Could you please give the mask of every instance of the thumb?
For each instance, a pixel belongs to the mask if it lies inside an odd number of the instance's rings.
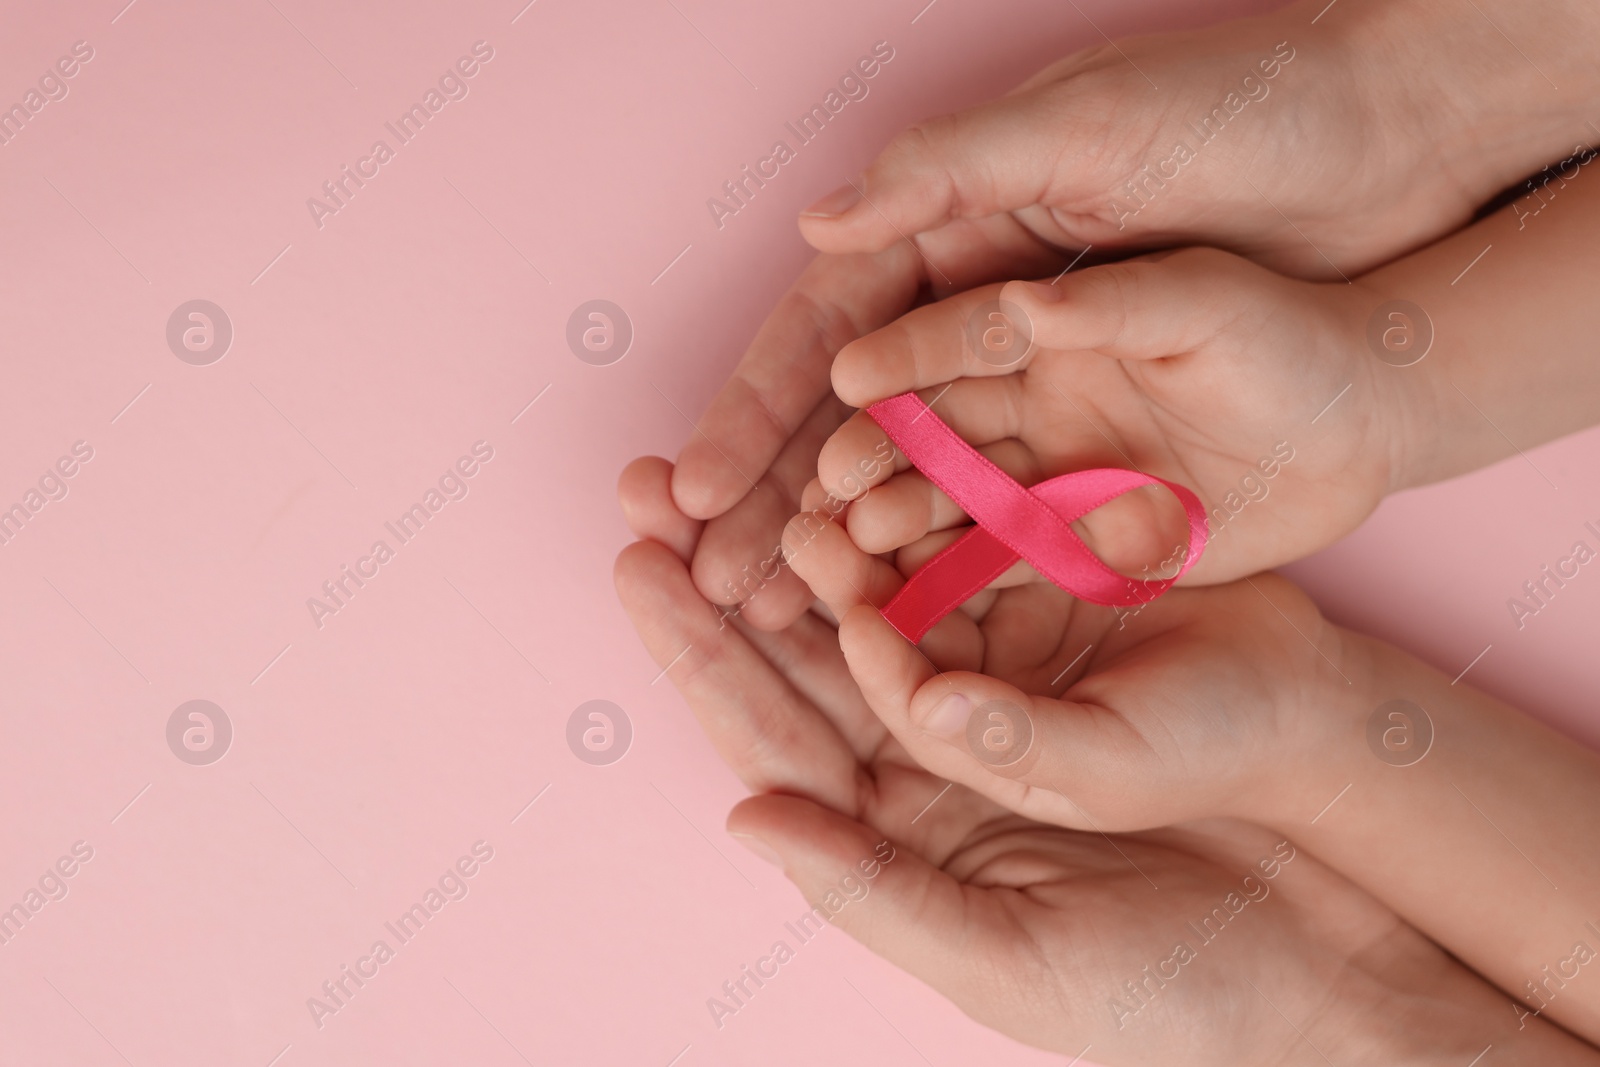
[[[1211,341],[1273,291],[1267,271],[1233,255],[1211,249],[1197,248],[1093,267],[1062,275],[1053,282],[1014,281],[1005,285],[997,298],[1021,314],[1034,344],[1047,350],[1092,351],[1123,360],[1155,359],[1189,352]]]
[[[794,940],[783,939],[791,949],[798,949],[826,924],[837,926],[870,950],[961,1002],[957,979],[972,963],[967,896],[961,884],[936,866],[872,828],[803,798],[767,793],[746,799],[734,808],[727,821],[728,832],[759,855],[778,864],[812,907],[787,925]]]
[[[1152,797],[1139,787],[1154,780],[1147,749],[1128,720],[1101,706],[1027,694],[1017,687],[985,674],[961,671],[936,674],[875,610],[857,607],[840,620],[839,641],[852,675],[872,710],[921,767],[1027,817],[1077,829],[1142,829],[1174,802],[1164,794]]]
[[[823,197],[800,214],[801,235],[817,250],[834,253],[880,251],[909,235],[931,230],[957,219],[977,218],[1020,209],[1041,202],[1047,193],[1060,192],[1056,171],[1058,152],[1040,152],[1039,145],[1083,143],[1077,131],[1062,126],[1059,107],[1049,107],[1041,93],[1022,93],[918,124],[897,135],[861,176]]]
[[[1040,706],[1059,702],[1024,694],[1019,688],[985,674],[963,671],[935,673],[930,664],[875,610],[860,607],[844,615],[838,637],[849,668],[870,707],[922,767],[936,775],[967,786],[1014,810],[1025,791],[1018,781],[1036,769],[1044,738],[1037,738]],[[1034,785],[1047,784],[1035,778]]]

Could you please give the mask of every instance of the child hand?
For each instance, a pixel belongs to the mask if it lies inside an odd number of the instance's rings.
[[[730,765],[755,792],[730,815],[729,830],[782,869],[829,922],[949,997],[973,1018],[1034,1046],[1103,1063],[1233,1064],[1276,1049],[1275,1064],[1319,1064],[1385,1057],[1384,1062],[1468,1061],[1489,1041],[1544,1064],[1594,1063],[1578,1042],[1537,1018],[1519,1022],[1488,985],[1285,836],[1228,820],[1115,838],[1028,821],[960,786],[952,789],[915,762],[866,705],[848,672],[834,630],[809,611],[781,632],[762,632],[738,620],[722,628],[691,583],[684,563],[694,553],[698,526],[675,509],[666,488],[671,467],[646,459],[631,466],[621,486],[626,514],[643,541],[624,550],[616,570],[619,593],[654,658],[684,697]],[[740,975],[745,995],[758,987]]]
[[[1068,273],[1053,285],[1021,282],[983,289],[920,308],[841,350],[832,378],[839,397],[858,407],[915,388],[952,429],[1024,486],[1087,467],[1133,468],[1186,486],[1197,494],[1209,515],[1210,541],[1184,584],[1223,582],[1298,559],[1336,540],[1361,522],[1395,483],[1407,397],[1399,370],[1377,361],[1365,345],[1365,323],[1381,299],[1360,287],[1291,281],[1224,252],[1194,249]],[[842,499],[858,498],[844,514],[850,537],[868,554],[901,550],[901,568],[908,573],[958,536],[968,517],[896,450],[892,464],[874,463],[889,453],[886,433],[863,410],[850,418],[822,448],[819,481]],[[1181,509],[1168,491],[1150,488],[1116,499],[1075,524],[1089,545],[1112,568],[1134,577],[1173,572],[1189,539]],[[1030,322],[1033,346],[1015,363],[987,362],[976,354],[999,297],[1012,319]],[[1040,579],[1020,563],[1000,584]]]
[[[792,523],[786,541],[795,570],[841,620],[839,640],[852,676],[874,712],[917,764],[1031,819],[1088,831],[1133,831],[1221,815],[1273,827],[1355,882],[1509,994],[1518,1027],[1544,1015],[1590,1040],[1600,1039],[1600,993],[1593,984],[1570,981],[1594,956],[1591,903],[1600,889],[1600,859],[1588,845],[1600,832],[1600,757],[1390,646],[1331,625],[1302,593],[1274,574],[1201,589],[1177,589],[1134,611],[1098,608],[1042,582],[985,592],[935,626],[917,647],[904,640],[871,605],[885,603],[902,582],[891,563],[862,552],[836,522],[811,531]]]
[[[919,765],[1028,817],[1081,830],[1133,831],[1216,815],[1259,820],[1303,793],[1308,805],[1325,784],[1303,770],[1330,728],[1325,706],[1314,701],[1330,688],[1345,689],[1340,635],[1297,588],[1272,574],[1207,589],[1175,589],[1140,609],[1110,609],[1086,603],[1043,581],[988,591],[934,626],[918,647],[902,639],[877,612],[904,581],[892,564],[860,550],[837,523],[810,530],[792,522],[784,540],[794,569],[840,621],[840,643],[853,676],[873,710]],[[982,747],[1003,741],[1013,746],[1005,752]]]

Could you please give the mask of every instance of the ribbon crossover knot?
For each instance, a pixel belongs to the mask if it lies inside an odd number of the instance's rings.
[[[914,573],[881,613],[907,639],[916,643],[933,626],[1023,558],[1051,582],[1080,599],[1104,606],[1140,605],[1159,596],[1197,561],[1209,535],[1205,510],[1199,499],[1187,487],[1137,472],[1110,468],[1073,472],[1024,488],[963,440],[914,393],[908,392],[870,406],[867,411],[911,463],[954,501],[977,525]],[[1129,578],[1114,571],[1093,554],[1069,524],[1123,494],[1144,485],[1163,485],[1180,499],[1189,524],[1190,538],[1183,564],[1173,577],[1149,580]]]

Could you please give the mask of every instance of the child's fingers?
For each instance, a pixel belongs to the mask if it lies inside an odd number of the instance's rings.
[[[968,521],[955,503],[919,472],[912,470],[896,476],[852,504],[846,520],[846,528],[853,542],[864,552],[877,554],[891,552],[920,539],[931,531],[943,530]]]
[[[1024,425],[1025,380],[1019,375],[984,379],[968,378],[916,390],[935,416],[943,422],[974,447],[1019,437]],[[856,499],[863,490],[883,483],[896,473],[910,469],[910,463],[866,410],[861,410],[849,417],[824,444],[817,459],[816,474],[823,485],[842,499]]]
[[[829,438],[819,452],[815,474],[822,487],[839,500],[855,500],[866,490],[883,484],[898,472],[910,469],[910,462],[893,444],[886,433],[865,410],[854,412]]]
[[[839,521],[831,521],[825,506],[796,515],[785,532],[784,548],[793,570],[838,619],[860,605],[869,605],[875,612],[885,606],[904,583],[902,575],[892,564],[877,556],[864,553],[853,543]],[[950,669],[973,668],[981,662],[982,639],[973,618],[958,611],[941,620],[924,636],[919,648],[908,646],[912,654]],[[807,490],[807,499],[816,500],[822,491],[815,483]]]
[[[1142,829],[1152,798],[1139,783],[1151,781],[1150,752],[1129,722],[1104,708],[1029,695],[986,674],[936,673],[876,612],[859,607],[841,619],[840,642],[851,671],[871,707],[917,762],[934,774],[966,786],[1020,814],[1072,828],[1120,830]],[[1166,811],[1182,812],[1183,797],[1162,797]]]
[[[861,552],[851,541],[841,522],[823,505],[800,513],[792,518],[784,532],[783,549],[791,569],[838,618],[860,603],[880,607],[888,602],[903,583],[902,577],[891,564],[878,557]]]
[[[916,541],[929,533],[969,524],[971,520],[951,498],[919,471],[907,470],[853,502],[847,514],[846,525],[853,540],[864,552],[878,553],[893,551]],[[1005,440],[981,446],[977,451],[1019,483],[1029,485],[1041,480],[1037,464],[1030,450],[1016,440]]]
[[[994,285],[973,289],[915,309],[891,323],[844,346],[834,360],[831,377],[834,390],[843,401],[858,408],[909,391],[938,386],[962,377],[1000,377],[1027,367],[1039,348],[1025,343],[1025,335],[1010,329],[1011,319],[993,320],[1002,287]]]
[[[1194,248],[1168,254],[1093,267],[1063,275],[1053,283],[1016,281],[1005,284],[997,298],[1021,311],[1035,344],[1046,349],[1093,351],[1120,359],[1154,359],[1185,353],[1200,347],[1241,317],[1272,274],[1237,257],[1214,249]],[[837,389],[838,369],[833,374]]]

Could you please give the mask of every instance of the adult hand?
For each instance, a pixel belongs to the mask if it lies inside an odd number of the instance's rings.
[[[618,592],[654,658],[663,665],[726,760],[759,795],[743,802],[729,816],[730,831],[776,863],[836,926],[943,993],[978,1021],[1035,1046],[1108,1064],[1318,1064],[1382,1058],[1394,1063],[1468,1061],[1489,1041],[1518,1048],[1546,1063],[1593,1063],[1592,1053],[1537,1019],[1518,1035],[1502,998],[1376,902],[1280,838],[1245,824],[1223,821],[1134,835],[1079,833],[1033,822],[959,786],[949,788],[914,762],[871,712],[847,672],[832,627],[809,611],[780,633],[720,622],[685,570],[702,529],[669,499],[670,464],[646,458],[624,472],[621,491],[630,526],[643,537],[616,561]],[[828,902],[865,881],[870,891],[841,908]]]
[[[927,294],[939,295],[1006,277],[1059,270],[1067,261],[1032,241],[1021,242],[1006,226],[986,223],[954,228],[926,254],[904,243],[870,255],[817,256],[769,316],[731,377],[700,419],[671,476],[672,498],[681,514],[708,521],[692,560],[691,575],[702,595],[714,604],[735,605],[744,621],[766,629],[783,629],[812,602],[810,592],[774,560],[784,524],[798,507],[801,490],[814,477],[819,448],[850,411],[833,397],[828,377],[835,354],[847,343],[889,324]]]
[[[904,238],[935,242],[944,228],[970,220],[1004,218],[1020,232],[1052,247],[1139,248],[1199,243],[1232,249],[1288,275],[1312,278],[1350,277],[1456,228],[1493,195],[1593,138],[1588,107],[1600,79],[1570,35],[1600,29],[1600,11],[1566,0],[1484,0],[1467,19],[1452,5],[1416,0],[1303,0],[1259,17],[1096,46],[1054,63],[999,100],[917,124],[898,136],[858,178],[803,213],[801,231],[820,252],[876,251]],[[1507,19],[1520,27],[1520,49],[1501,33]]]
[[[1480,0],[1481,19],[1462,19],[1456,7],[1419,0],[1344,0],[1330,12],[1314,0],[1260,18],[1085,50],[1054,65],[1000,101],[916,126],[892,143],[865,175],[866,201],[848,209],[826,202],[801,221],[804,235],[823,251],[771,315],[680,456],[671,491],[682,513],[711,521],[692,566],[696,586],[716,604],[749,601],[742,615],[756,627],[781,628],[809,603],[804,589],[787,574],[751,581],[767,564],[816,460],[816,445],[843,416],[828,396],[828,368],[840,346],[902,315],[924,291],[940,296],[992,281],[1054,274],[1090,242],[1099,251],[1198,241],[1233,248],[1281,271],[1315,277],[1351,274],[1453,228],[1489,195],[1588,138],[1587,109],[1599,70],[1566,41],[1595,22],[1600,8],[1564,0]],[[1516,22],[1522,56],[1513,56],[1495,25]],[[1180,141],[1195,157],[1170,163]]]

